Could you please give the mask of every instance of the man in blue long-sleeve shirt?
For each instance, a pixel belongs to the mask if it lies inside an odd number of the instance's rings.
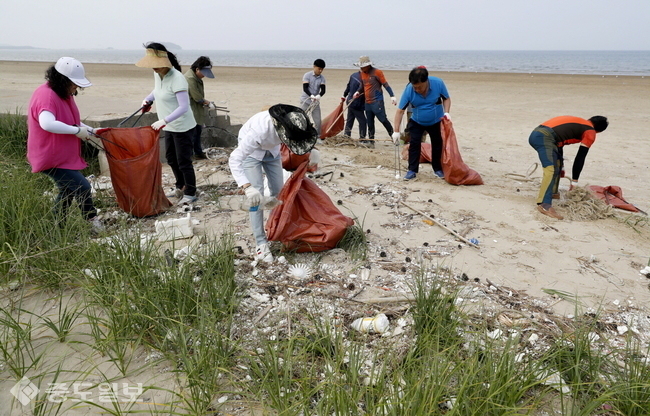
[[[347,118],[344,130],[344,134],[351,137],[351,132],[356,118],[358,122],[360,139],[363,141],[366,137],[367,127],[365,112],[365,100],[361,97],[353,98],[354,93],[363,85],[360,76],[360,70],[350,75],[348,83],[341,99],[343,101],[348,105]]]

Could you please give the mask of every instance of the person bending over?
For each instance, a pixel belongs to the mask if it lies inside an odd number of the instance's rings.
[[[560,220],[564,219],[552,206],[552,198],[559,197],[558,190],[559,181],[563,170],[563,147],[568,144],[581,143],[573,164],[570,191],[577,185],[588,151],[595,141],[597,133],[603,132],[609,125],[607,118],[602,116],[594,116],[587,120],[573,116],[559,116],[546,121],[533,130],[529,137],[529,143],[537,152],[543,168],[543,176],[537,200],[537,208],[543,214]]]
[[[294,154],[302,155],[312,150],[318,139],[318,133],[303,110],[294,106],[283,104],[278,104],[251,117],[241,128],[238,137],[238,145],[229,157],[229,167],[236,182],[243,190],[247,198],[248,205],[253,208],[248,212],[254,237],[257,245],[255,259],[260,261],[273,262],[273,257],[269,248],[264,226],[263,195],[264,191],[263,174],[267,177],[271,197],[277,196],[283,185],[283,174],[280,144],[284,143]]]

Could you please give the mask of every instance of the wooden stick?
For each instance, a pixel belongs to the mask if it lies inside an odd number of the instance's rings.
[[[431,217],[419,210],[410,206],[403,201],[399,201],[400,203],[426,218],[432,221],[439,226],[455,236],[456,237],[470,246],[480,250],[480,248],[475,244],[471,242],[453,230],[442,224],[436,219]]]
[[[405,293],[400,296],[388,297],[382,297],[366,299],[362,302],[369,304],[382,303],[405,302],[410,302],[415,300],[415,295]]]
[[[255,325],[259,322],[260,322],[263,317],[273,308],[273,304],[269,305],[264,309],[253,319],[252,323]]]

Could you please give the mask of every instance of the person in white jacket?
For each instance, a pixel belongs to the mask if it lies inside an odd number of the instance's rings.
[[[229,167],[238,186],[242,188],[247,198],[248,204],[251,208],[249,215],[252,229],[257,244],[255,259],[267,262],[272,262],[273,258],[269,248],[264,226],[264,209],[256,209],[263,203],[263,173],[267,178],[271,197],[277,196],[283,185],[283,173],[280,149],[280,144],[284,143],[294,154],[302,155],[312,150],[318,139],[318,133],[303,110],[294,106],[283,104],[278,104],[251,117],[241,128],[238,137],[238,146],[231,154],[229,158]]]

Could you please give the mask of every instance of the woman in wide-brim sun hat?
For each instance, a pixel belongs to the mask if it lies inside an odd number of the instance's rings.
[[[165,153],[167,161],[175,176],[175,191],[167,196],[179,198],[179,205],[192,203],[196,201],[196,178],[191,159],[193,152],[192,132],[197,124],[190,108],[187,80],[181,72],[181,68],[175,55],[167,50],[163,44],[153,42],[146,45],[145,56],[137,62],[135,66],[154,69],[154,90],[143,100],[143,106],[150,106],[152,102],[156,103],[157,114],[159,119],[150,126],[154,129],[163,131],[165,142]]]
[[[97,212],[93,204],[91,193],[91,185],[81,172],[87,165],[81,154],[82,140],[88,140],[95,130],[82,123],[75,99],[79,88],[86,88],[93,84],[86,78],[84,66],[76,59],[69,57],[63,57],[47,69],[45,75],[46,82],[35,90],[30,101],[27,117],[28,127],[27,150],[27,159],[31,166],[33,172],[41,172],[53,179],[59,189],[55,211],[62,224],[65,220],[70,205],[75,198],[80,206],[83,217],[91,222],[95,230],[99,231],[102,227],[97,217]]]

